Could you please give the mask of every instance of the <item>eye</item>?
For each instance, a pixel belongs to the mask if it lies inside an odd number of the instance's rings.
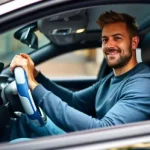
[[[102,41],[102,43],[106,43],[108,40],[109,39],[103,38]]]
[[[120,40],[122,38],[120,37],[114,37],[115,40]]]

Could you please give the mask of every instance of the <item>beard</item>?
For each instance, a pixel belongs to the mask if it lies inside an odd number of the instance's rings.
[[[121,55],[117,58],[112,58],[112,59],[117,59],[116,60],[114,60],[116,61],[112,63],[111,60],[110,61],[111,58],[108,58],[107,55],[108,52],[115,51],[119,54],[121,54],[122,50],[120,48],[114,49],[104,49],[104,50],[106,57],[105,56],[107,64],[112,68],[116,69],[121,68],[126,65],[127,65],[130,60],[132,56],[131,42],[130,44],[127,50],[128,50],[128,53],[124,54],[126,55]]]

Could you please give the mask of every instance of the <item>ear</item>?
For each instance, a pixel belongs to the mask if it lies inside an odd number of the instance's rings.
[[[133,38],[132,36],[132,49],[136,49],[138,46],[140,40],[138,36],[134,36]]]

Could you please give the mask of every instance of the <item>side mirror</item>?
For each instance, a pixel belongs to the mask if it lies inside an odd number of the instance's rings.
[[[35,26],[30,26],[25,28],[19,29],[19,30],[15,32],[14,37],[18,40],[25,44],[34,49],[38,49],[38,39],[35,33],[34,32]]]

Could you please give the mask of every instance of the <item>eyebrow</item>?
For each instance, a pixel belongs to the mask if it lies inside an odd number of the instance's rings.
[[[110,36],[122,36],[123,38],[123,35],[119,33],[117,33]],[[107,38],[107,36],[102,36],[102,38]]]

